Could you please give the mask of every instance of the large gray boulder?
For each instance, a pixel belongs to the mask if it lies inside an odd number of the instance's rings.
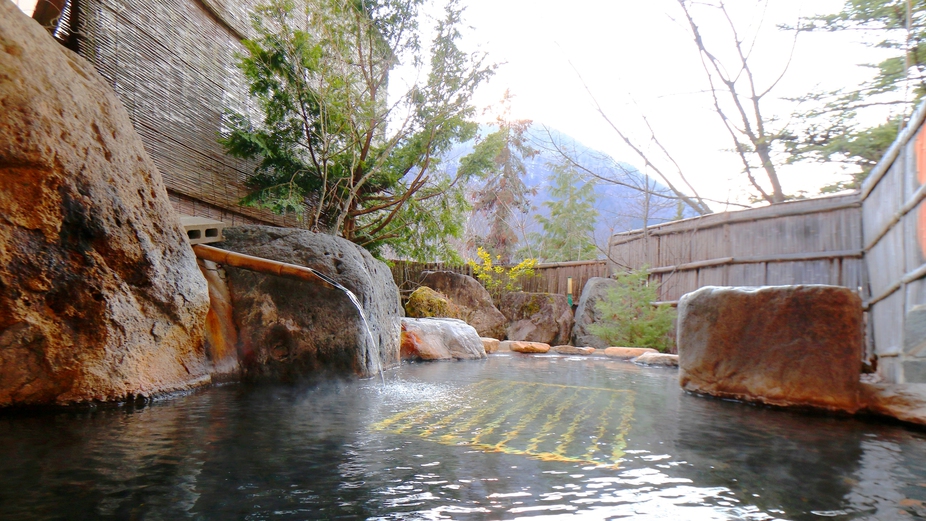
[[[608,343],[590,332],[588,326],[601,320],[601,314],[595,309],[597,302],[603,299],[608,291],[618,286],[618,282],[613,279],[598,277],[592,277],[586,282],[579,300],[575,313],[575,319],[572,334],[572,344],[576,346],[588,346],[600,349],[609,347]]]
[[[569,340],[573,321],[573,314],[565,295],[542,293],[512,292],[503,295],[500,305],[501,311],[510,322],[507,331],[507,340],[534,342],[556,345],[566,344]]]
[[[239,328],[239,353],[245,377],[291,380],[317,372],[352,373],[365,377],[372,376],[399,362],[400,320],[403,314],[398,291],[388,267],[357,245],[332,235],[314,233],[306,230],[263,226],[242,226],[225,229],[225,241],[216,245],[228,250],[264,258],[308,267],[334,280],[356,294],[363,308],[375,343],[370,341],[361,316],[345,293],[317,284],[292,280],[226,266],[236,322]]]
[[[499,339],[504,338],[507,321],[504,315],[496,308],[488,291],[475,279],[466,275],[445,271],[425,271],[422,275],[421,285],[434,289],[448,298],[456,307],[461,319],[474,327],[481,337],[489,337]]]
[[[474,328],[461,320],[446,318],[402,318],[401,354],[403,359],[418,360],[466,360],[487,358],[483,343]]]
[[[767,287],[755,289],[726,287],[705,287],[683,296],[679,302],[678,333],[680,384],[685,390],[718,396],[778,405],[803,405],[853,412],[859,408],[859,386],[862,349],[862,310],[860,298],[845,287],[808,285]]]
[[[202,345],[203,325],[208,308],[207,286],[169,201],[160,173],[151,161],[118,98],[88,62],[58,44],[41,26],[23,14],[12,2],[0,0],[0,406],[118,400],[187,388],[209,382]]]

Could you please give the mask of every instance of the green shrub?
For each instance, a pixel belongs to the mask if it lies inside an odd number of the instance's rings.
[[[658,301],[658,284],[648,282],[648,269],[644,268],[640,270],[620,273],[615,276],[618,285],[606,292],[605,297],[595,303],[595,309],[602,319],[589,326],[589,331],[612,346],[639,347],[651,347],[663,352],[669,351],[674,345],[674,340],[670,334],[677,310],[668,306],[653,306],[651,302]]]
[[[534,276],[537,260],[532,258],[525,259],[515,266],[507,267],[494,264],[491,254],[480,246],[477,250],[478,262],[471,260],[466,261],[471,268],[476,279],[480,281],[490,294],[496,306],[500,303],[501,295],[506,292],[514,292],[522,290],[521,281]],[[497,256],[495,260],[499,260],[500,256]]]

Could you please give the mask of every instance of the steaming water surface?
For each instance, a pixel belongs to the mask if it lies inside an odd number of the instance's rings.
[[[656,519],[683,520],[926,519],[926,436],[921,431],[852,418],[783,411],[686,395],[678,389],[676,370],[639,367],[618,361],[546,356],[499,355],[487,361],[406,365],[387,373],[385,389],[379,381],[336,381],[304,386],[223,386],[139,408],[98,409],[94,411],[0,416],[0,519]]]

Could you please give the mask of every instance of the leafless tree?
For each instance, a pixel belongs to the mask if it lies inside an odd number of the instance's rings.
[[[751,62],[769,0],[757,0],[755,8],[759,21],[754,30],[746,32],[739,30],[723,0],[677,0],[684,18],[676,21],[683,30],[688,31],[697,50],[706,75],[714,109],[733,142],[733,149],[742,162],[744,173],[759,199],[771,203],[783,202],[786,198],[781,186],[774,156],[782,141],[789,138],[788,128],[765,113],[763,102],[787,72],[794,54],[799,28],[793,30],[794,36],[786,63],[767,86],[761,87],[756,83],[755,64]],[[637,138],[610,117],[578,70],[572,66],[599,115],[614,132],[622,143],[629,147],[642,162],[646,172],[668,188],[668,192],[650,194],[652,200],[674,199],[682,202],[699,215],[713,213],[709,203],[732,204],[728,201],[714,201],[700,196],[673,155],[660,139],[646,115],[641,110],[638,115],[645,137]],[[634,180],[619,168],[606,169],[592,168],[576,158],[573,150],[551,139],[551,146],[567,159],[572,158],[575,167],[586,175],[644,192],[647,185]],[[722,38],[706,42],[692,10],[714,10],[728,30]],[[721,54],[730,64],[720,60]]]
[[[744,172],[753,188],[758,192],[761,198],[769,203],[779,203],[785,200],[773,155],[776,144],[788,136],[786,125],[778,124],[763,111],[762,102],[786,74],[794,54],[799,30],[793,30],[794,35],[788,59],[773,81],[763,88],[757,85],[755,70],[750,58],[755,48],[759,32],[757,28],[751,36],[746,36],[737,28],[723,0],[707,1],[677,0],[684,16],[684,21],[701,58],[701,62],[709,83],[715,111],[732,139],[735,151],[743,164]],[[706,43],[701,30],[692,13],[692,8],[697,6],[717,11],[729,30],[726,50],[735,57],[732,63],[726,63],[719,58],[721,44]],[[759,0],[755,6],[761,14],[759,28],[768,6],[768,0]]]

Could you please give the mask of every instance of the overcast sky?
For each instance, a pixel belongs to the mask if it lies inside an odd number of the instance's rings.
[[[467,22],[473,29],[466,37],[469,45],[479,45],[495,62],[505,62],[494,79],[479,92],[478,103],[483,106],[498,101],[507,87],[515,96],[514,115],[553,127],[588,145],[642,168],[642,162],[621,144],[596,111],[577,71],[610,118],[628,131],[642,137],[641,113],[645,115],[702,195],[721,200],[746,201],[739,159],[730,151],[733,143],[712,108],[704,72],[675,0],[465,0]],[[794,106],[779,99],[804,94],[813,90],[855,86],[872,73],[856,64],[877,62],[887,55],[862,45],[865,34],[802,33],[798,38],[793,59],[784,78],[766,98],[767,115],[787,119]],[[773,0],[760,25],[753,0],[727,0],[736,22],[744,34],[762,27],[753,60],[760,88],[769,85],[782,71],[792,50],[793,34],[776,29],[779,24],[795,24],[800,16],[839,12],[841,0]],[[782,180],[786,193],[804,189],[814,194],[820,186],[836,180],[837,167],[783,168]],[[709,43],[725,44],[729,41],[715,9],[694,12]]]
[[[642,168],[644,163],[627,148],[596,110],[591,94],[614,123],[644,145],[649,141],[640,114],[645,115],[659,137],[703,196],[722,201],[746,202],[748,188],[730,138],[713,109],[704,71],[675,0],[464,0],[466,24],[472,27],[465,35],[465,47],[487,51],[490,60],[502,64],[496,76],[479,91],[476,102],[480,108],[498,103],[507,88],[514,95],[513,116],[558,129],[588,146]],[[870,76],[872,71],[858,65],[878,62],[889,54],[864,46],[864,40],[873,36],[858,31],[852,34],[801,33],[784,78],[762,103],[767,116],[786,122],[795,107],[781,98],[801,96],[811,91],[853,87]],[[752,35],[760,28],[752,61],[760,89],[770,85],[789,62],[794,34],[776,29],[779,24],[795,25],[800,17],[838,12],[844,2],[840,0],[773,0],[762,18],[754,0],[726,0],[735,23],[743,35]],[[813,195],[820,187],[838,180],[839,167],[834,165],[788,166],[779,171],[786,194],[804,190]],[[717,10],[702,8],[693,11],[708,44],[729,49],[729,36]],[[29,9],[36,0],[16,0]],[[869,115],[875,123],[887,115],[878,113]]]

